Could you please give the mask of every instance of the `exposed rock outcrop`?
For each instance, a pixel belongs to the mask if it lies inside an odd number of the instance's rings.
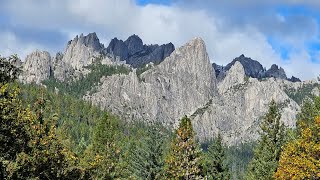
[[[45,51],[41,51],[37,50],[26,57],[25,61],[23,65],[23,72],[21,76],[19,78],[22,82],[27,83],[29,83],[34,82],[38,84],[42,82],[44,80],[50,77],[51,73],[52,73],[51,68],[51,57],[49,53]]]
[[[201,112],[199,111],[193,114],[195,127],[198,137],[203,140],[209,137],[213,137],[220,133],[227,144],[232,145],[247,141],[256,140],[258,136],[259,125],[261,118],[268,109],[268,105],[273,98],[277,103],[281,105],[282,111],[282,120],[287,127],[295,127],[295,116],[300,107],[297,103],[288,97],[288,96],[279,84],[278,80],[271,78],[264,81],[258,81],[257,79],[249,78],[244,81],[245,74],[242,65],[239,63],[235,63],[228,72],[224,80],[218,84],[219,91],[221,95],[212,99]]]
[[[138,77],[134,71],[127,75],[115,75],[101,79],[102,86],[98,87],[98,92],[84,97],[93,103],[111,111],[123,117],[127,120],[133,120],[158,121],[168,125],[174,125],[183,116],[191,113],[208,102],[216,92],[215,76],[212,69],[206,50],[204,43],[201,39],[197,38],[176,50],[160,64],[149,69]]]
[[[300,82],[302,81],[298,78],[294,76],[290,77],[292,78],[288,78],[288,81],[295,82]]]
[[[241,63],[245,71],[245,75],[254,78],[259,78],[261,77],[261,73],[264,72],[264,69],[262,65],[257,61],[250,58],[246,57],[242,54],[242,55],[236,58],[223,69],[226,71],[228,71],[237,61]]]
[[[100,52],[103,50],[104,46],[100,43],[96,33],[91,33],[84,37],[82,33],[80,36],[76,36],[73,40],[69,41],[66,48],[62,59],[63,63],[65,63],[69,65],[73,68],[77,70],[81,69],[85,66],[91,64],[94,59],[95,56],[100,56]]]
[[[68,43],[65,53],[59,53],[53,58],[46,52],[37,51],[28,56],[23,66],[23,71],[22,81],[27,83],[34,82],[38,83],[52,76],[61,81],[86,74],[89,70],[84,67],[91,64],[95,57],[101,57],[101,64],[116,65],[126,63],[136,67],[152,62],[145,72],[137,74],[135,69],[127,75],[119,74],[101,78],[99,83],[92,92],[82,98],[127,120],[157,121],[169,126],[175,126],[180,118],[185,115],[191,116],[195,131],[200,139],[211,138],[220,133],[227,144],[231,145],[258,138],[258,130],[261,117],[268,109],[269,102],[273,99],[282,106],[282,121],[291,128],[295,125],[295,116],[300,107],[297,103],[286,94],[286,89],[298,91],[307,85],[319,82],[288,82],[284,70],[274,64],[267,72],[259,62],[241,55],[225,67],[210,63],[204,42],[200,38],[196,38],[185,45],[173,51],[174,46],[169,44],[165,45],[144,45],[141,39],[134,34],[125,41],[113,39],[107,48],[103,48],[94,32],[85,36],[81,35]],[[319,94],[319,89],[312,89],[312,94]],[[217,85],[216,74],[218,74],[219,82]],[[298,79],[290,78],[294,81]]]
[[[160,46],[158,45],[144,45],[141,39],[136,35],[132,35],[125,41],[119,40],[116,38],[112,39],[108,47],[106,48],[105,53],[109,54],[113,56],[118,57],[123,61],[127,61],[125,62],[136,68],[137,67],[142,67],[142,66],[151,62],[155,64],[157,64],[164,60],[167,57],[174,51],[174,45],[171,43],[165,44]]]
[[[220,84],[219,82],[219,88],[218,86],[219,92],[221,94],[227,91],[234,86],[241,84],[243,84],[245,81],[245,72],[243,67],[240,62],[236,61],[234,64],[229,71],[228,71],[226,76]]]
[[[235,63],[236,62],[240,62],[242,65],[245,71],[245,75],[249,77],[261,79],[266,78],[275,77],[273,78],[284,79],[293,82],[301,82],[301,80],[300,79],[293,76],[291,78],[287,78],[286,74],[283,68],[279,67],[277,66],[279,65],[274,64],[267,70],[257,61],[250,58],[246,57],[242,54],[242,55],[234,59],[231,63],[227,64],[227,66],[221,66],[214,63],[212,65],[214,68],[215,72],[218,82],[222,81],[225,77],[227,72]]]
[[[68,62],[63,61],[63,54],[61,53],[57,53],[55,57],[54,56],[52,66],[53,74],[54,78],[55,78],[60,81],[64,81],[68,79],[74,75],[75,71],[71,65],[72,64],[66,63]]]
[[[270,69],[268,69],[265,73],[265,77],[272,77],[282,79],[287,79],[286,73],[285,73],[284,69],[280,67],[280,68],[275,64],[273,64]]]

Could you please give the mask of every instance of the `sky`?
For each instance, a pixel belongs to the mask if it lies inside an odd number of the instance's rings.
[[[195,37],[201,37],[205,42],[210,61],[221,65],[225,65],[242,54],[258,61],[268,69],[273,64],[277,64],[285,69],[288,76],[295,76],[305,80],[317,77],[320,73],[320,34],[319,30],[320,20],[320,0],[314,0],[210,0],[9,0],[0,0],[0,55],[5,56],[16,53],[23,59],[35,49],[49,51],[53,57],[57,51],[63,52],[67,42],[79,34],[86,34],[92,32],[96,32],[101,42],[107,46],[112,38],[117,37],[124,40],[133,33],[139,35],[145,44],[160,44],[172,42],[177,48]]]

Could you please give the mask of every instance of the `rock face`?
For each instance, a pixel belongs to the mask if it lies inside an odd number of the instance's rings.
[[[275,99],[277,103],[281,105],[282,116],[282,120],[288,127],[295,127],[295,116],[300,107],[297,103],[288,97],[283,88],[291,85],[289,81],[271,78],[263,81],[253,78],[247,77],[245,69],[239,60],[235,62],[226,73],[225,78],[216,85],[216,78],[206,52],[204,42],[200,39],[195,39],[176,50],[162,62],[143,73],[138,77],[134,71],[127,75],[115,75],[101,79],[102,84],[94,94],[85,96],[84,99],[92,102],[92,103],[119,115],[126,120],[158,121],[169,126],[175,126],[182,116],[187,115],[191,117],[197,136],[202,140],[209,138],[215,137],[218,133],[222,134],[224,142],[230,145],[234,145],[246,141],[254,140],[258,138],[258,131],[261,118],[265,113],[271,100]]]
[[[75,72],[75,71],[71,65],[72,64],[66,63],[68,62],[63,61],[63,54],[61,53],[57,53],[55,57],[53,59],[53,63],[52,67],[53,73],[54,78],[55,78],[60,81],[64,81],[73,76]]]
[[[249,77],[261,79],[266,78],[275,77],[273,78],[284,79],[293,82],[301,82],[301,80],[300,79],[293,76],[291,78],[287,78],[286,74],[283,68],[279,67],[275,64],[274,64],[267,70],[257,61],[250,58],[246,57],[242,54],[242,55],[236,58],[230,63],[226,66],[225,67],[218,65],[214,63],[212,65],[214,68],[216,76],[218,80],[218,82],[222,81],[225,77],[227,72],[236,62],[240,62],[242,65],[245,71],[245,75]]]
[[[127,120],[157,121],[169,126],[176,126],[180,118],[185,115],[190,116],[197,135],[201,140],[213,137],[220,133],[227,144],[232,145],[257,139],[260,120],[268,109],[268,105],[273,98],[281,106],[282,120],[287,126],[291,127],[295,126],[295,115],[301,107],[286,94],[287,89],[297,91],[317,82],[291,82],[287,80],[284,70],[274,64],[267,72],[259,62],[241,55],[225,67],[210,63],[204,42],[199,38],[195,38],[185,45],[175,50],[173,44],[161,45],[144,45],[141,39],[135,35],[131,36],[125,41],[114,38],[106,49],[101,43],[94,32],[86,36],[80,35],[69,42],[64,53],[59,53],[53,58],[46,52],[36,51],[28,56],[23,64],[23,75],[19,78],[26,83],[34,82],[38,83],[52,76],[61,81],[87,74],[89,70],[85,68],[97,57],[101,57],[101,64],[116,65],[127,63],[132,67],[139,67],[151,62],[156,64],[141,74],[134,68],[128,75],[120,74],[100,78],[100,84],[93,88],[96,89],[82,98]],[[311,94],[319,94],[319,88],[313,87]],[[298,78],[291,78],[292,81],[298,81]],[[218,74],[218,82],[215,74]]]
[[[221,81],[225,78],[226,74],[225,67],[222,66],[215,63],[212,63],[213,68],[215,72],[216,78],[219,83]]]
[[[50,68],[52,71],[52,77],[53,77],[60,81],[73,80],[77,79],[82,76],[84,76],[90,72],[86,67],[94,62],[98,58],[102,58],[101,60],[102,64],[117,65],[126,63],[134,67],[141,67],[151,62],[157,64],[161,62],[173,52],[174,48],[173,44],[171,43],[159,46],[160,45],[144,45],[141,39],[136,35],[132,35],[125,41],[119,40],[116,38],[112,39],[107,49],[100,43],[99,39],[95,33],[90,33],[85,36],[82,34],[69,41],[65,49],[64,53],[57,53],[47,67],[41,66],[40,68],[37,63],[33,64],[38,67],[32,67],[31,71],[35,71],[32,69],[46,69]],[[41,77],[35,77],[37,74],[31,77],[26,77],[21,80],[28,79],[27,83],[35,81],[39,83],[44,79]],[[32,57],[28,59],[29,65],[32,60]],[[29,72],[28,68],[24,70]],[[25,67],[29,68],[29,66]],[[28,74],[24,75],[28,76]]]
[[[25,61],[23,65],[23,72],[19,79],[25,83],[29,83],[34,82],[38,84],[42,81],[50,77],[52,71],[51,70],[51,66],[52,62],[51,61],[51,57],[49,53],[45,51],[39,51],[37,50],[26,57]]]
[[[80,36],[76,36],[73,40],[69,41],[64,53],[62,60],[64,63],[68,64],[73,68],[77,70],[82,69],[84,65],[85,66],[91,64],[94,59],[95,56],[99,56],[100,55],[100,51],[103,50],[104,46],[100,43],[96,33],[91,33],[84,37],[82,33]]]
[[[227,75],[220,84],[218,88],[219,89],[219,93],[223,93],[227,91],[235,85],[239,84],[243,84],[245,80],[245,72],[243,67],[240,62],[236,61],[229,71],[228,70]]]
[[[182,116],[189,115],[198,108],[206,104],[213,96],[217,92],[215,78],[206,50],[204,43],[201,39],[197,38],[176,50],[160,64],[149,69],[138,77],[134,71],[128,75],[115,75],[101,79],[102,85],[99,87],[97,92],[90,96],[86,96],[85,99],[90,101],[94,104],[99,105],[104,108],[110,110],[126,119],[150,121],[159,121],[170,126],[175,125]]]
[[[165,44],[160,46],[158,45],[144,45],[141,39],[136,35],[132,35],[125,41],[119,40],[116,38],[112,39],[108,47],[106,48],[105,53],[109,54],[113,56],[118,57],[123,61],[127,61],[125,62],[133,67],[142,67],[142,66],[151,62],[155,64],[157,64],[164,60],[167,57],[174,51],[174,45],[171,43]]]
[[[262,65],[257,61],[250,58],[246,57],[242,54],[242,55],[236,58],[224,68],[226,72],[227,71],[228,71],[237,61],[241,63],[245,71],[245,75],[255,78],[260,78],[261,74],[264,70]]]
[[[290,78],[288,78],[288,81],[295,82],[300,82],[302,81],[298,78],[293,76]]]
[[[280,67],[280,68],[275,64],[273,64],[270,69],[268,69],[265,73],[265,77],[272,77],[282,79],[287,79],[286,73],[285,73],[284,69]]]
[[[220,96],[214,98],[200,111],[196,111],[193,115],[194,119],[193,120],[198,137],[203,140],[209,137],[213,137],[220,133],[227,144],[232,145],[247,141],[258,139],[258,131],[261,118],[266,112],[268,109],[268,105],[273,98],[276,102],[282,106],[282,120],[287,127],[295,127],[295,116],[300,107],[296,102],[289,98],[279,84],[278,80],[272,79],[268,79],[265,81],[258,81],[257,79],[249,78],[248,80],[244,80],[245,74],[244,69],[240,63],[235,63],[228,72],[224,80],[218,84]]]

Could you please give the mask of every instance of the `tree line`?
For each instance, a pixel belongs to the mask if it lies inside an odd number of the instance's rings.
[[[192,120],[186,116],[180,119],[178,127],[173,131],[157,123],[127,122],[113,115],[87,103],[65,92],[61,93],[33,84],[25,85],[15,82],[20,71],[10,63],[17,57],[13,56],[9,58],[0,58],[0,124],[0,179],[320,179],[320,135],[320,97],[305,101],[297,118],[297,129],[287,129],[280,120],[281,114],[278,106],[273,100],[270,104],[268,111],[262,119],[260,126],[260,138],[256,143],[237,147],[226,147],[223,143],[221,136],[201,145],[197,140],[192,125]]]

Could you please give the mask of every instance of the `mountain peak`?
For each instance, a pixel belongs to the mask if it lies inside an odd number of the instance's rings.
[[[273,65],[265,72],[265,76],[268,77],[272,77],[282,79],[287,79],[286,73],[285,72],[283,68],[281,66],[279,69],[279,66],[275,64],[271,64]]]
[[[105,50],[106,54],[111,54],[112,56],[119,57],[121,61],[126,61],[127,64],[129,64],[135,68],[143,66],[148,63],[152,62],[157,64],[161,62],[173,52],[175,48],[174,47],[172,43],[164,44],[160,46],[156,44],[154,45],[144,45],[142,40],[138,35],[134,34],[133,34],[124,41],[120,40],[116,38],[112,39],[108,46]]]
[[[254,78],[258,78],[260,77],[260,73],[264,71],[263,67],[258,61],[254,60],[249,57],[245,57],[244,54],[241,54],[240,56],[236,58],[224,68],[227,72],[237,61],[241,63],[245,71],[245,73],[246,75]]]
[[[127,46],[129,55],[132,55],[139,52],[143,50],[144,46],[143,47],[143,42],[140,37],[134,34],[135,35],[132,35],[124,42],[126,45]]]

